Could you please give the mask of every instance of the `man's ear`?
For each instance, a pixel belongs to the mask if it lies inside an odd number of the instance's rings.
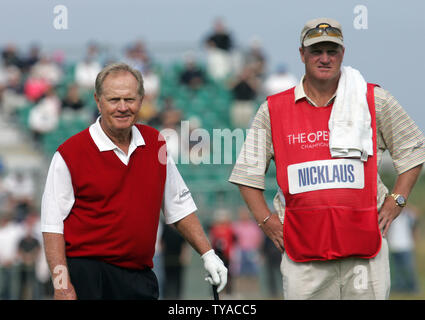
[[[303,63],[305,64],[305,56],[304,58],[305,47],[301,46],[299,49],[300,56]]]
[[[94,94],[94,98],[96,102],[97,108],[100,114],[101,111],[100,106],[100,96],[99,98],[95,92]]]

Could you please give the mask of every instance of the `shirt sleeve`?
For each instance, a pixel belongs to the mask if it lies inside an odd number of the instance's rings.
[[[375,100],[377,119],[378,134],[380,134],[384,144],[384,148],[388,150],[391,155],[396,172],[400,174],[412,168],[425,162],[425,138],[423,134],[396,99],[387,91],[376,86],[375,91]]]
[[[162,209],[166,224],[171,224],[178,221],[197,210],[196,206],[189,190],[179,172],[172,157],[168,154],[167,159],[167,169],[163,200],[162,205]]]
[[[271,132],[270,119],[267,102],[264,102],[260,107],[256,115],[253,120],[251,127],[248,131],[246,139],[242,147],[230,177],[229,182],[265,190],[265,175],[269,167],[270,161],[273,157],[273,150]]]
[[[48,172],[45,187],[41,203],[41,232],[47,232],[63,234],[63,221],[69,214],[75,201],[70,172],[65,162],[59,152],[56,152],[53,157]]]

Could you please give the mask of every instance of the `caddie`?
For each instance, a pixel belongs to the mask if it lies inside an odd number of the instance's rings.
[[[425,138],[413,121],[393,96],[378,85],[366,82],[359,70],[342,65],[345,49],[341,23],[329,18],[318,18],[307,22],[301,30],[299,54],[305,66],[305,73],[298,85],[288,90],[268,97],[258,110],[229,180],[238,185],[242,196],[262,230],[283,253],[281,265],[284,299],[388,299],[390,290],[390,277],[388,247],[385,237],[392,221],[400,214],[419,175],[425,160]],[[279,191],[273,201],[278,214],[272,214],[267,206],[263,193],[265,186],[265,174],[272,158],[276,165],[276,175]],[[381,181],[378,170],[385,149],[390,152],[397,175],[393,189],[389,191]]]

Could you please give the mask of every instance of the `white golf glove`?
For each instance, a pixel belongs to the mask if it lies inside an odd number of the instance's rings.
[[[204,279],[212,285],[218,285],[217,292],[219,292],[226,286],[227,282],[227,273],[228,271],[221,259],[216,255],[213,248],[202,255],[201,257],[204,263],[204,269],[208,272],[208,276]]]

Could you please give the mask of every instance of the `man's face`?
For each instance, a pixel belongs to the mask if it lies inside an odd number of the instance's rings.
[[[338,77],[343,59],[345,49],[341,46],[335,43],[329,42],[322,42],[304,48],[300,48],[301,59],[305,65],[306,72],[306,76],[312,79],[319,80],[332,80]]]
[[[138,83],[135,77],[129,72],[121,71],[123,72],[112,73],[107,76],[104,80],[100,97],[95,95],[96,104],[101,115],[101,125],[107,134],[118,134],[131,128],[137,121],[137,116],[142,104],[142,98],[138,93]]]

